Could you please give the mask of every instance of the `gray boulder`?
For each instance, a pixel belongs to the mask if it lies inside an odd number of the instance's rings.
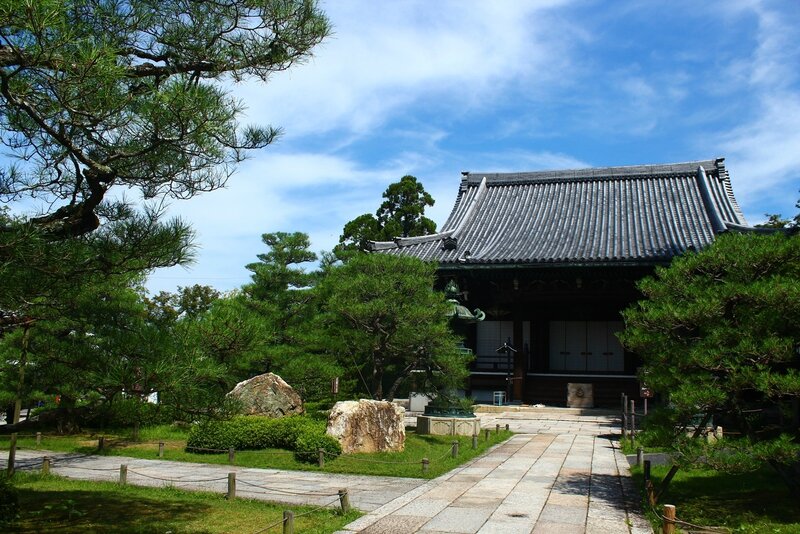
[[[266,373],[238,383],[228,396],[240,401],[242,405],[241,413],[245,415],[259,415],[271,417],[282,417],[288,415],[303,413],[302,400],[292,387],[279,376],[272,373]]]

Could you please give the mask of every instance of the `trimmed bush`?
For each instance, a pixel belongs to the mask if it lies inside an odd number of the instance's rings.
[[[322,448],[331,455],[338,455],[342,450],[337,440],[325,434],[326,423],[301,416],[291,416],[277,419],[255,416],[238,416],[229,420],[209,422],[193,426],[190,431],[187,443],[187,450],[198,452],[224,451],[232,447],[237,450],[257,450],[271,448],[285,449],[297,452],[296,456],[300,461],[315,462],[318,456],[318,449]]]

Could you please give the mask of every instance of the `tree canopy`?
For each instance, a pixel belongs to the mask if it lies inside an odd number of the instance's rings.
[[[800,397],[800,236],[778,232],[769,235],[749,234],[725,234],[705,250],[676,258],[669,268],[658,268],[655,276],[641,281],[639,287],[646,298],[623,312],[627,328],[621,336],[625,346],[643,357],[642,380],[669,402],[650,427],[679,452],[685,462],[700,461],[725,470],[749,470],[767,461],[786,475],[796,463],[800,449],[798,425],[798,401]],[[711,446],[686,437],[686,429],[708,421],[712,416],[730,432],[721,443]]]
[[[405,175],[399,181],[389,185],[383,194],[384,201],[374,215],[365,213],[346,223],[334,252],[339,256],[345,256],[350,252],[367,250],[369,241],[388,241],[398,237],[413,237],[431,234],[436,231],[436,223],[423,215],[426,207],[434,206],[434,200],[415,176]]]

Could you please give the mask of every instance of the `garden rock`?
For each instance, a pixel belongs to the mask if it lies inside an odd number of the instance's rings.
[[[271,417],[283,417],[283,416],[303,413],[302,402],[301,398],[290,385],[285,382],[281,377],[272,373],[266,373],[238,383],[228,395],[238,400],[242,403],[241,413],[245,415],[259,415]]]
[[[362,399],[358,401],[348,401],[336,402],[328,418],[327,434],[333,436],[340,442],[343,453],[399,452],[404,450],[405,442],[405,428],[404,421],[405,409],[390,402]]]

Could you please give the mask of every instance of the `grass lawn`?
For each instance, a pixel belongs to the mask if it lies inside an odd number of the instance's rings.
[[[324,468],[320,469],[317,464],[298,462],[290,451],[269,449],[254,451],[236,451],[235,465],[249,467],[407,477],[434,478],[458,466],[511,437],[512,433],[504,430],[497,433],[492,429],[486,441],[483,434],[479,437],[477,449],[472,450],[472,438],[465,436],[440,436],[418,435],[412,431],[406,433],[406,447],[403,453],[384,453],[343,455],[335,459],[327,458]],[[99,434],[88,433],[70,436],[43,435],[41,448],[45,450],[128,456],[147,459],[158,459],[158,441],[165,441],[164,460],[222,464],[228,464],[228,453],[204,454],[184,451],[188,432],[165,425],[141,429],[139,442],[131,441],[129,434],[104,432],[106,447],[104,451],[97,451]],[[29,435],[18,439],[18,447],[32,449],[36,447],[35,438]],[[452,459],[450,452],[454,439],[459,440],[459,456]],[[426,457],[430,461],[428,474],[423,475],[421,460]],[[1,436],[0,447],[7,449],[9,444],[7,436]]]
[[[800,533],[800,503],[796,495],[792,495],[776,473],[768,467],[756,472],[737,475],[725,474],[710,470],[679,470],[659,503],[675,505],[677,518],[696,525],[726,527],[735,533],[764,533],[777,534]],[[657,488],[669,469],[669,466],[653,466],[651,472],[653,483]],[[635,465],[631,470],[639,485],[643,488],[643,470]],[[661,531],[661,522],[652,511],[646,510],[657,533]]]
[[[217,494],[183,491],[172,488],[146,488],[131,486],[121,486],[111,483],[82,481],[18,472],[15,476],[15,484],[18,488],[21,513],[17,522],[11,527],[3,526],[4,532],[27,533],[51,532],[68,533],[103,533],[108,532],[131,533],[255,533],[281,521],[285,508],[295,511],[295,532],[324,534],[334,532],[361,515],[357,512],[351,512],[344,516],[331,509],[322,509],[300,517],[301,513],[312,510],[304,507],[291,507],[244,499],[229,501]],[[282,533],[281,523],[263,532]]]

